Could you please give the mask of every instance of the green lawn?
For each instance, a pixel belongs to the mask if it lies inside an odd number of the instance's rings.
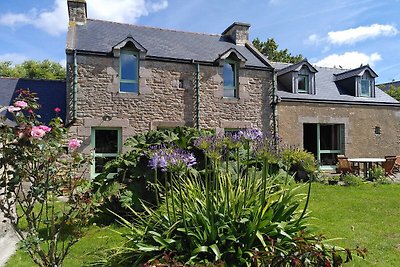
[[[318,184],[313,184],[309,208],[315,218],[311,222],[318,233],[324,233],[328,238],[335,237],[340,237],[345,239],[332,241],[328,243],[345,247],[365,247],[370,251],[366,260],[358,259],[345,266],[400,266],[400,185],[383,185],[375,186],[367,184],[355,187],[333,186]],[[80,266],[89,263],[95,258],[92,254],[117,245],[122,238],[108,229],[95,226],[91,226],[87,235],[74,246],[64,265],[65,267]],[[22,267],[34,266],[27,255],[19,250],[8,262],[7,267],[17,266]]]
[[[328,237],[340,237],[345,239],[332,241],[329,243],[345,247],[366,247],[369,251],[366,260],[356,260],[345,266],[400,266],[400,185],[398,184],[376,186],[368,184],[353,187],[335,186],[330,186],[318,184],[313,184],[310,204],[309,208],[312,212],[312,216],[316,218],[312,223],[318,232],[324,233]]]
[[[89,228],[88,233],[72,247],[70,253],[67,257],[63,265],[67,267],[75,267],[87,265],[97,259],[95,255],[99,252],[112,247],[118,246],[123,239],[120,235],[114,233],[112,230],[124,231],[126,228],[120,228],[114,225],[106,227],[99,227],[94,225]],[[7,262],[6,267],[29,267],[36,266],[30,258],[28,254],[21,250],[18,250],[16,254]]]

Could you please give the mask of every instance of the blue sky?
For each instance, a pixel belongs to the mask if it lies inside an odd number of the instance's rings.
[[[251,23],[250,39],[258,38],[264,41],[268,38],[274,38],[281,48],[288,48],[292,54],[301,54],[314,64],[321,66],[341,66],[345,68],[357,67],[361,64],[370,64],[379,75],[377,82],[381,83],[400,79],[400,0],[305,0],[301,1],[295,0],[86,0],[88,5],[88,17],[156,27],[207,33],[221,33],[234,21]],[[14,0],[12,1],[0,1],[0,61],[8,60],[19,63],[27,59],[43,60],[48,59],[65,64],[65,46],[67,23],[67,0]]]

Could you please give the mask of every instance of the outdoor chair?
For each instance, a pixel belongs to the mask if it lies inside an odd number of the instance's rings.
[[[395,176],[393,170],[395,166],[395,163],[397,158],[392,156],[393,157],[386,156],[385,158],[385,162],[383,162],[382,166],[385,172],[385,175],[391,178]]]
[[[359,167],[357,166],[352,166],[352,165],[346,156],[342,155],[338,155],[337,158],[339,164],[338,169],[339,173],[342,175],[344,175],[348,173],[351,173],[359,175]]]
[[[397,156],[396,159],[395,164],[392,171],[394,172],[392,173],[399,173],[400,171],[400,156]]]

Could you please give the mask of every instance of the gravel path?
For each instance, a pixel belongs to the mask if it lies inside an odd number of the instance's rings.
[[[8,220],[4,218],[2,213],[0,211],[0,266],[5,266],[5,264],[10,257],[14,254],[17,248],[17,244],[19,240],[15,232],[10,224],[9,224]]]

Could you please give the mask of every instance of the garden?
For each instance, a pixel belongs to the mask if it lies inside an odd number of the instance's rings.
[[[398,185],[386,183],[383,178],[374,183],[367,183],[357,178],[341,177],[342,183],[350,186],[330,186],[315,182],[321,178],[313,155],[294,147],[287,147],[274,137],[255,129],[248,129],[225,135],[216,134],[212,131],[183,128],[150,132],[130,137],[125,144],[129,150],[106,164],[103,172],[92,181],[85,179],[83,175],[91,159],[78,152],[81,141],[70,136],[59,117],[47,125],[42,125],[35,111],[39,108],[36,96],[28,91],[22,91],[14,104],[7,109],[15,124],[12,128],[4,122],[1,128],[1,179],[2,187],[0,208],[21,239],[19,250],[9,261],[7,266],[160,266],[337,266],[353,264],[357,266],[373,265],[390,266],[397,261],[400,241],[398,226],[395,222],[399,214],[396,193]]]

